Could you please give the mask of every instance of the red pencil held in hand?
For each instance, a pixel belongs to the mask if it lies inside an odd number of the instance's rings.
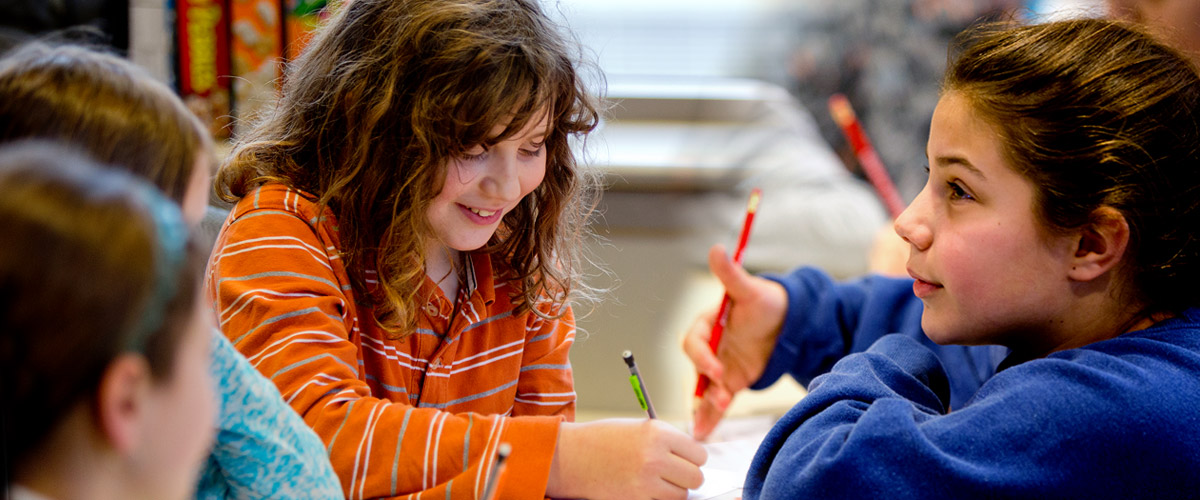
[[[733,258],[734,264],[741,265],[742,255],[748,240],[753,220],[756,213],[761,195],[761,190],[755,187],[750,194],[745,218]],[[709,347],[715,355],[719,345],[727,317],[730,298],[728,294],[725,294],[720,304],[709,340]],[[700,375],[696,385],[695,397],[701,397],[707,388],[710,381],[706,376]]]
[[[857,159],[868,179],[885,205],[893,219],[899,216],[905,208],[905,204],[902,200],[894,184],[877,153],[868,139],[847,98],[841,94],[835,94],[829,98],[829,107],[832,117],[839,126],[850,143]]]

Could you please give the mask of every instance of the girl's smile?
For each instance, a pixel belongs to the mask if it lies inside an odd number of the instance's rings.
[[[498,221],[505,209],[501,208],[490,210],[477,208],[459,204],[459,207],[463,209],[467,214],[468,218],[477,223],[483,225],[490,225]]]
[[[430,206],[427,216],[435,234],[426,253],[431,259],[450,255],[454,252],[475,250],[486,245],[495,233],[505,215],[542,183],[546,169],[545,138],[548,134],[548,115],[543,112],[540,119],[531,121],[515,135],[490,146],[477,145],[467,150],[465,154],[451,161],[447,168],[443,187]],[[494,134],[502,133],[506,124],[494,126]],[[442,268],[436,262],[432,268]]]

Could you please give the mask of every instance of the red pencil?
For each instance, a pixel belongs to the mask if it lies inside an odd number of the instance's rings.
[[[741,264],[742,255],[748,240],[753,220],[758,207],[761,191],[758,187],[751,190],[747,206],[746,215],[733,258],[734,264]],[[727,317],[730,298],[728,294],[725,294],[720,304],[709,340],[709,346],[713,353],[717,352]],[[697,382],[695,397],[700,398],[707,388],[710,381],[706,376],[700,375]]]
[[[829,98],[830,113],[843,132],[850,144],[864,172],[887,208],[893,219],[899,216],[904,209],[905,205],[877,153],[869,141],[846,96],[839,94],[835,94]]]

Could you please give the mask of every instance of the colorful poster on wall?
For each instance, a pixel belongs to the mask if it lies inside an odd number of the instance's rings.
[[[233,109],[236,116],[235,133],[239,133],[251,125],[261,112],[272,104],[277,94],[277,85],[281,75],[284,53],[283,0],[231,0],[230,32],[231,36],[231,58],[233,102]]]
[[[208,127],[215,138],[228,138],[232,131],[230,126],[231,112],[229,69],[228,11],[228,0],[176,0],[174,8],[176,19],[175,37],[176,41],[176,87],[187,106]]]

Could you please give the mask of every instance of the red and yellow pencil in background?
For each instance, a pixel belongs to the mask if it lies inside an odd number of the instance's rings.
[[[734,264],[740,265],[743,252],[747,244],[753,220],[756,213],[761,195],[761,189],[755,188],[751,191],[747,206],[745,218],[733,258]],[[730,298],[726,292],[721,302],[710,334],[709,346],[715,355],[718,348],[727,318]],[[706,376],[700,375],[696,385],[695,397],[702,397],[710,382]]]
[[[868,139],[863,128],[845,95],[841,94],[835,94],[829,98],[829,107],[832,117],[839,126],[849,142],[861,167],[893,219],[899,216],[905,206],[895,186],[876,151]]]

